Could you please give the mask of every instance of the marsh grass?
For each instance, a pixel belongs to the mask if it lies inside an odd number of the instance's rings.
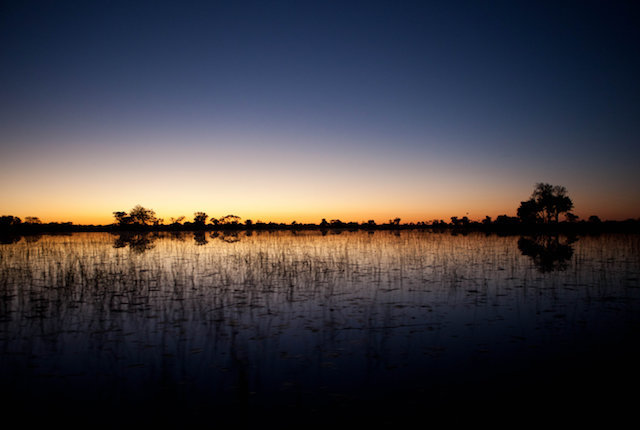
[[[0,246],[0,376],[4,394],[20,406],[63,398],[95,407],[139,408],[164,406],[193,413],[213,410],[268,410],[285,407],[309,411],[346,410],[364,401],[381,402],[402,392],[403,407],[438,397],[432,394],[460,384],[477,387],[508,372],[524,374],[538,363],[560,356],[572,356],[605,347],[624,349],[639,320],[640,241],[637,236],[608,235],[582,238],[573,244],[574,253],[565,270],[540,274],[532,260],[518,251],[517,237],[439,234],[419,231],[325,234],[316,231],[240,233],[233,237],[198,237],[157,234],[136,248],[105,232],[46,237]]]

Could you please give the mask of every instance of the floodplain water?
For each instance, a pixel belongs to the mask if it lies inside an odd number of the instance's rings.
[[[507,410],[539,416],[555,411],[572,418],[574,410],[599,410],[602,419],[619,417],[637,403],[640,313],[640,236],[616,234],[574,238],[504,236],[411,230],[407,231],[194,232],[138,234],[81,233],[13,238],[0,246],[0,386],[4,409],[21,416],[21,420],[84,417],[117,426],[124,420],[167,423],[234,421],[256,423],[269,419],[315,422],[339,419],[392,424],[416,417],[457,419],[469,414],[501,414]]]

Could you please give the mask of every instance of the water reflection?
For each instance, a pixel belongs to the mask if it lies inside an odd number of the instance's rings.
[[[561,271],[566,270],[574,252],[572,245],[578,239],[571,237],[561,241],[559,235],[539,235],[532,237],[521,237],[518,241],[518,247],[522,254],[531,258],[539,271],[543,273],[555,271]]]
[[[20,234],[15,234],[6,232],[2,232],[0,235],[0,244],[12,244],[20,242],[23,237],[26,243],[35,243],[39,241],[43,236],[42,234],[28,234],[24,235]],[[56,235],[61,236],[69,236],[71,233],[55,233]]]
[[[9,400],[4,410],[66,412],[75,419],[78,411],[109,419],[113,410],[139,418],[143,426],[148,418],[173,418],[181,423],[194,417],[220,421],[249,417],[257,424],[270,412],[279,419],[328,420],[346,412],[359,419],[390,420],[421,414],[433,418],[447,405],[466,410],[476,404],[483,414],[493,406],[528,409],[542,398],[562,406],[569,396],[591,410],[597,401],[625,402],[607,382],[619,380],[610,372],[621,372],[633,386],[636,354],[634,348],[640,323],[640,237],[617,235],[581,238],[577,243],[563,238],[519,238],[515,236],[453,235],[414,231],[326,233],[318,231],[274,232],[226,234],[200,233],[111,235],[106,233],[43,236],[36,244],[25,241],[0,246],[0,394]]]
[[[212,231],[209,236],[213,239],[218,239],[224,242],[229,243],[235,243],[241,241],[239,232],[228,232]],[[245,234],[245,236],[250,236],[250,234]]]
[[[18,235],[6,233],[1,233],[0,236],[0,244],[12,244],[16,243],[20,241],[22,237],[21,235]]]
[[[155,242],[159,236],[154,233],[146,233],[142,232],[138,233],[130,232],[123,232],[125,233],[120,233],[113,243],[113,248],[119,248],[128,247],[134,254],[142,254],[154,248],[155,246]]]
[[[189,232],[181,231],[172,231],[170,232],[123,232],[117,233],[117,237],[113,241],[113,246],[115,249],[128,247],[134,254],[142,254],[150,250],[154,249],[156,241],[162,238],[182,242],[184,242],[188,236]],[[240,232],[226,232],[212,231],[208,233],[210,238],[219,240],[226,243],[235,243],[240,241],[242,237],[251,237],[254,233],[250,231]],[[34,243],[39,241],[43,236],[39,234],[33,234],[24,236],[20,235],[4,233],[0,235],[0,244],[14,244],[20,242],[23,238],[28,243]],[[206,231],[194,231],[193,235],[194,245],[201,246],[209,244]]]
[[[206,245],[208,242],[204,231],[195,231],[193,237],[196,245],[201,246]]]

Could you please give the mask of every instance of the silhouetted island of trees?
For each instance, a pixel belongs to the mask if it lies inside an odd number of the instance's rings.
[[[42,223],[38,217],[30,216],[23,221],[18,217],[10,215],[0,216],[0,232],[3,242],[10,241],[12,235],[36,234],[50,232],[108,231],[112,232],[143,231],[226,231],[249,230],[299,230],[322,229],[373,230],[427,229],[436,230],[500,232],[509,233],[533,233],[562,232],[576,233],[591,232],[640,232],[640,219],[630,219],[623,221],[602,221],[598,216],[594,215],[582,220],[570,211],[575,207],[565,187],[543,183],[537,183],[529,199],[521,202],[516,212],[518,216],[499,215],[495,220],[488,216],[479,221],[473,221],[466,217],[451,216],[449,222],[442,220],[402,223],[399,217],[380,224],[371,219],[365,222],[345,222],[339,219],[322,219],[319,224],[291,222],[291,224],[245,220],[236,215],[230,214],[218,218],[210,217],[207,213],[200,211],[193,213],[193,221],[185,221],[185,216],[171,218],[169,222],[157,217],[154,210],[137,205],[129,211],[113,211],[114,223],[107,225],[75,225],[70,222],[62,222]]]

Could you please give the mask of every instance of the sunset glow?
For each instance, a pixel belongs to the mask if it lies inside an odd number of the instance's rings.
[[[630,4],[509,4],[498,7],[471,2],[464,7],[416,3],[360,2],[337,3],[289,2],[242,3],[186,2],[44,4],[16,2],[3,6],[0,22],[0,153],[0,214],[39,217],[43,221],[103,224],[113,223],[112,212],[142,204],[166,220],[183,215],[190,221],[197,210],[215,217],[231,214],[256,221],[318,223],[322,219],[385,222],[397,216],[407,223],[467,215],[472,221],[504,214],[514,216],[519,203],[528,198],[536,181],[565,185],[575,205],[574,213],[584,219],[594,214],[613,221],[640,217],[640,160],[638,21],[637,9]]]
[[[490,415],[491,425],[513,425],[517,416],[540,428],[554,422],[617,428],[634,421],[635,401],[628,388],[639,385],[640,286],[640,0],[5,0],[0,3],[0,384],[5,424],[49,428],[52,422],[113,428],[304,427],[405,428],[423,422],[435,427],[475,425]]]

